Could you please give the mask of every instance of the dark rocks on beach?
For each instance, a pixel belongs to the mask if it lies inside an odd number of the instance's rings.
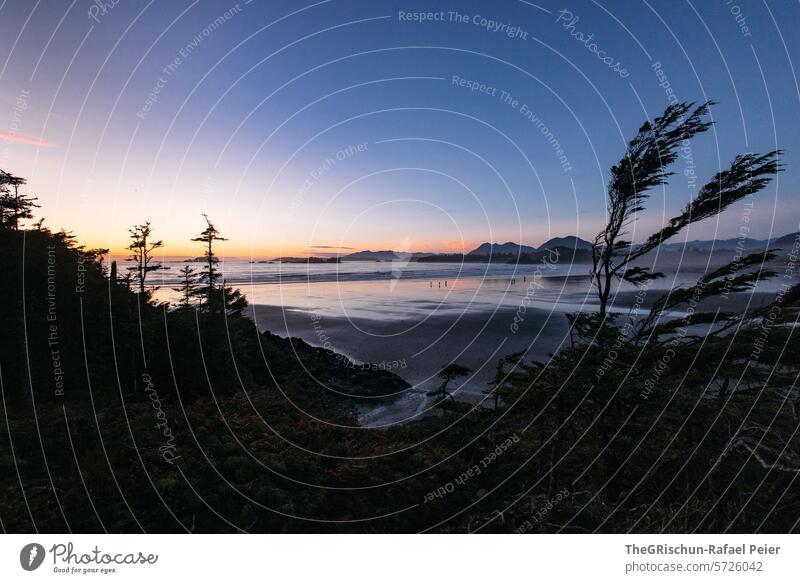
[[[396,374],[367,364],[356,364],[343,355],[322,347],[314,347],[299,338],[283,338],[266,331],[260,337],[270,371],[279,387],[296,398],[338,408],[377,403],[392,400],[411,386]]]

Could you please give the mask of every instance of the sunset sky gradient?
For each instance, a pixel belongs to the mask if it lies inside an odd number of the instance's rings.
[[[608,171],[643,120],[660,113],[669,102],[666,81],[678,100],[718,100],[711,114],[717,125],[678,159],[670,186],[655,192],[633,238],[641,238],[687,203],[700,186],[738,153],[782,148],[786,171],[758,197],[748,227],[753,238],[798,231],[800,158],[800,93],[793,65],[800,55],[797,3],[753,3],[699,2],[579,2],[568,6],[553,2],[254,1],[249,3],[171,1],[100,3],[78,0],[74,2],[4,2],[0,11],[0,168],[26,178],[50,229],[69,228],[86,244],[122,251],[130,224],[150,220],[168,255],[199,255],[200,249],[188,240],[204,227],[201,213],[208,213],[229,240],[223,249],[226,256],[261,257],[367,249],[458,252],[486,241],[538,244],[553,236],[575,234],[589,238],[603,222]],[[686,239],[737,237],[742,227],[741,205],[692,228]],[[429,12],[433,5],[444,19],[418,22],[399,13]],[[626,77],[600,59],[598,50],[625,69]],[[488,20],[507,26],[494,32]],[[471,81],[485,86],[472,92]]]

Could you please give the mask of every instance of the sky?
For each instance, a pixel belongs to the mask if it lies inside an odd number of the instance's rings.
[[[540,244],[551,237],[575,234],[588,239],[603,226],[608,168],[622,157],[627,142],[645,119],[657,116],[672,101],[717,101],[711,110],[714,128],[682,148],[669,184],[655,191],[633,228],[632,239],[641,240],[686,205],[705,182],[740,153],[782,149],[785,171],[759,195],[691,228],[674,240],[779,236],[799,229],[800,213],[800,94],[795,67],[800,51],[800,4],[750,1],[534,2],[521,0],[445,1],[267,1],[0,0],[0,168],[29,180],[28,193],[39,198],[38,214],[51,229],[70,229],[85,245],[123,252],[131,225],[149,220],[170,256],[200,255],[201,249],[189,240],[203,229],[205,212],[228,239],[221,251],[227,257],[258,258],[385,249],[459,253],[486,241]]]

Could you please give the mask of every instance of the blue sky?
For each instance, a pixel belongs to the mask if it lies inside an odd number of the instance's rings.
[[[708,178],[741,152],[784,148],[785,173],[754,200],[754,212],[746,224],[741,206],[692,228],[687,238],[736,237],[745,227],[756,238],[798,230],[799,95],[794,65],[800,52],[796,33],[800,7],[791,2],[601,2],[446,1],[210,2],[172,1],[100,3],[6,1],[0,5],[0,133],[0,168],[27,177],[51,228],[68,227],[89,244],[122,249],[129,224],[149,219],[167,243],[166,253],[193,254],[189,238],[203,227],[200,213],[207,212],[230,239],[225,251],[232,256],[302,254],[312,246],[457,251],[487,240],[539,244],[551,236],[573,234],[589,237],[603,224],[607,172],[643,120],[660,113],[668,103],[665,80],[679,100],[714,100],[714,130],[696,139],[675,165],[673,181],[653,196],[633,235],[643,237],[681,208]],[[411,14],[432,12],[438,20],[417,21]]]

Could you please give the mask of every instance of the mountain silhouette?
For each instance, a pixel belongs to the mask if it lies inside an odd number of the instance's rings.
[[[533,247],[524,245],[520,245],[512,242],[508,242],[501,244],[485,242],[467,254],[470,255],[515,255],[531,253],[537,250]]]
[[[539,250],[548,249],[552,249],[559,247],[577,250],[590,250],[592,246],[590,242],[575,236],[566,236],[564,237],[554,237],[544,243],[538,248]]]

